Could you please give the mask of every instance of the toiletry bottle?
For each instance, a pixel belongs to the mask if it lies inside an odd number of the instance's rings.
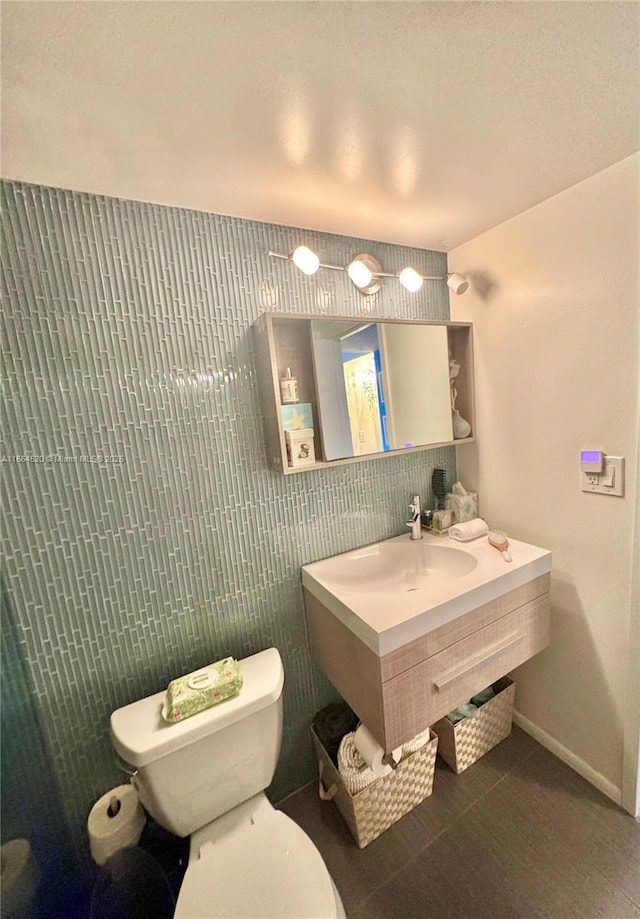
[[[433,511],[429,510],[423,510],[421,513],[421,525],[423,529],[431,530],[433,526]]]
[[[292,376],[291,368],[286,368],[283,376],[280,382],[281,396],[282,403],[294,403],[298,402],[298,386],[297,379]]]
[[[433,515],[432,530],[435,534],[440,535],[446,534],[453,523],[453,516],[451,510],[442,509],[433,511]]]

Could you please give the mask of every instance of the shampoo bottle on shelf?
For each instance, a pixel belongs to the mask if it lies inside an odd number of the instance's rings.
[[[280,381],[281,397],[282,403],[294,403],[298,402],[298,386],[297,379],[292,376],[291,368],[286,368],[283,376]]]

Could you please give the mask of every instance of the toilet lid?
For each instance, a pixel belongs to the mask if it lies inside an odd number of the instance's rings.
[[[272,919],[330,919],[338,914],[332,881],[320,853],[299,826],[281,812],[273,811],[269,816],[218,843],[204,844],[198,860],[189,864],[180,892],[174,919]]]

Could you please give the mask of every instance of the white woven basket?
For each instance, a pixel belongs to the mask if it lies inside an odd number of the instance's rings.
[[[515,682],[509,680],[509,685],[488,702],[480,707],[478,717],[474,719],[466,718],[454,725],[446,717],[435,723],[431,728],[439,737],[438,753],[457,775],[461,773],[504,739],[511,733],[515,690]]]
[[[320,773],[320,794],[323,799],[334,801],[346,822],[359,848],[363,848],[432,793],[438,737],[431,732],[429,742],[422,745],[417,751],[401,761],[397,768],[387,775],[368,785],[356,794],[351,794],[345,785],[342,777],[312,727],[312,736],[318,758]]]

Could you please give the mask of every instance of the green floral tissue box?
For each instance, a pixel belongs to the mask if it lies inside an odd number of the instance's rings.
[[[167,690],[162,714],[165,720],[172,723],[178,722],[214,705],[238,694],[243,684],[243,680],[238,663],[230,657],[214,663],[170,682]]]

